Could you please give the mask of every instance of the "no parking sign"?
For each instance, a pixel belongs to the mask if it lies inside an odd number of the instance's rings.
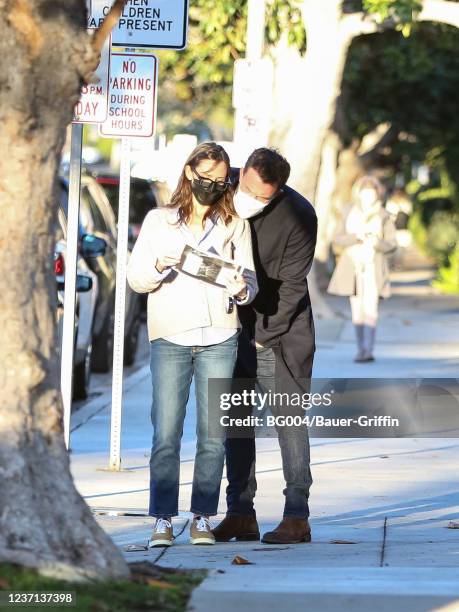
[[[115,137],[150,137],[154,135],[156,120],[157,96],[158,61],[155,56],[148,54],[122,53],[111,53],[111,61],[109,83],[107,119],[99,127],[100,136],[111,138]]]

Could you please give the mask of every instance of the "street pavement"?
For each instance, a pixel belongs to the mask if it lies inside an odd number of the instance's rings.
[[[311,457],[314,482],[311,492],[311,521],[313,540],[310,544],[277,547],[256,542],[218,544],[210,548],[189,545],[189,507],[195,446],[195,406],[192,392],[182,438],[180,516],[174,519],[175,544],[167,549],[144,550],[153,522],[147,515],[149,468],[148,464],[152,433],[149,419],[151,387],[145,334],[142,352],[135,369],[126,373],[122,428],[122,471],[109,472],[110,398],[109,378],[99,382],[93,397],[74,412],[72,419],[71,462],[76,484],[102,526],[122,549],[128,561],[148,560],[167,567],[207,569],[210,574],[194,592],[189,607],[197,612],[278,610],[284,606],[291,611],[404,611],[459,610],[459,529],[449,528],[459,522],[459,438],[312,438]],[[347,299],[328,298],[335,318],[316,321],[317,343],[314,376],[318,378],[454,378],[459,374],[459,297],[439,296],[428,285],[431,271],[420,265],[392,274],[394,297],[382,304],[375,363],[362,365],[352,362],[355,349]],[[282,516],[283,478],[277,440],[260,438],[257,442],[257,513],[262,533],[274,527]],[[225,515],[224,478],[216,522]],[[249,563],[234,565],[236,555]]]

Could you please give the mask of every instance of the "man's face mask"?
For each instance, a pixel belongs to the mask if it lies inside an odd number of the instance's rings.
[[[255,216],[259,213],[266,207],[269,202],[262,202],[258,200],[252,196],[244,192],[239,188],[234,197],[234,206],[237,213],[239,217],[243,219],[247,219]]]
[[[200,176],[194,169],[192,171],[196,178],[193,179],[191,183],[191,190],[197,201],[202,205],[207,206],[211,206],[217,203],[223,196],[229,187],[230,183],[226,181],[216,181]]]

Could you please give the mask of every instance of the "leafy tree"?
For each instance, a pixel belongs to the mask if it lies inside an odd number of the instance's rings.
[[[159,106],[161,110],[160,120],[165,127],[187,132],[191,122],[195,132],[199,129],[199,122],[210,122],[217,128],[223,124],[227,132],[231,132],[233,115],[231,103],[234,61],[245,56],[247,24],[247,0],[222,0],[216,4],[213,0],[195,0],[190,7],[189,43],[187,49],[179,53],[171,51],[162,51],[158,53],[160,60],[160,95]],[[266,38],[267,44],[276,44],[285,32],[289,42],[304,53],[306,47],[306,39],[304,26],[299,8],[299,0],[272,0],[267,4]]]
[[[402,171],[409,182],[408,189],[415,202],[415,218],[412,223],[414,236],[420,248],[435,260],[441,268],[436,286],[451,292],[454,286],[459,291],[459,277],[453,282],[454,271],[457,259],[459,196],[459,121],[457,110],[459,103],[459,30],[447,25],[428,23],[413,25],[408,38],[395,31],[389,31],[369,37],[359,37],[352,43],[343,80],[343,96],[346,108],[346,130],[342,135],[347,146],[354,137],[361,139],[380,124],[389,123],[395,136],[386,151],[384,158],[375,158],[374,163],[391,168],[393,173]],[[429,167],[431,177],[429,185],[421,185],[415,180],[410,180],[412,163],[416,161]]]
[[[351,46],[344,75],[344,91],[348,136],[348,144],[350,135],[361,138],[382,123],[390,123],[397,134],[402,134],[403,140],[395,141],[387,162],[399,168],[404,159],[424,161],[429,152],[436,151],[436,166],[439,157],[445,161],[445,167],[455,183],[459,183],[459,117],[457,113],[459,102],[459,31],[454,27],[438,24],[427,23],[414,26],[410,36],[406,38],[396,31],[388,31],[368,37],[358,37]]]

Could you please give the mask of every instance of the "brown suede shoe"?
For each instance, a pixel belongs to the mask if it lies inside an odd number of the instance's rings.
[[[238,541],[256,541],[260,540],[260,534],[258,524],[255,516],[249,515],[231,515],[225,517],[221,523],[212,531],[217,542],[227,542],[234,538]]]
[[[311,541],[311,529],[308,520],[292,517],[284,517],[279,525],[272,531],[265,534],[262,539],[262,543],[277,544],[293,544]]]

